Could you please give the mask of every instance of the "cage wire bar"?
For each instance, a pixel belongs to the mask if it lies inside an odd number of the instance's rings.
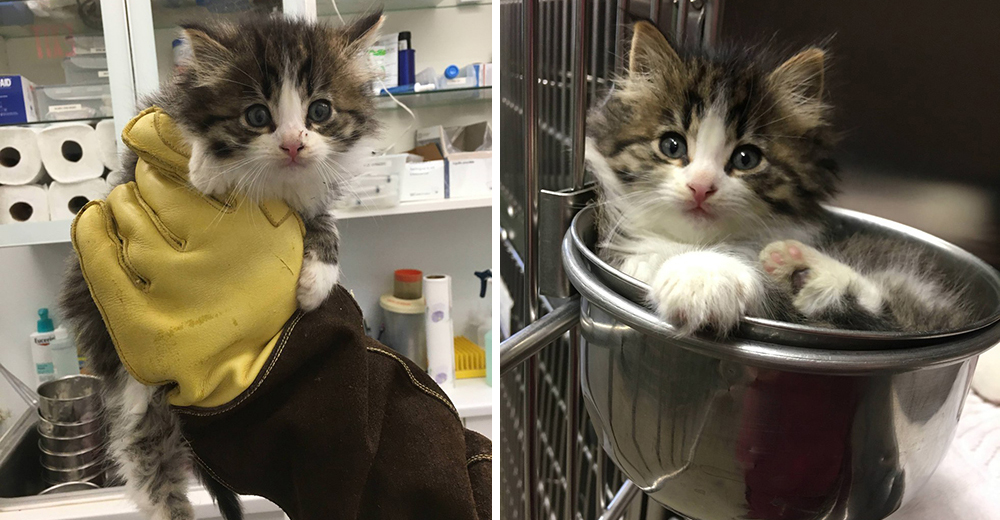
[[[555,315],[578,311],[578,299],[548,300],[538,294],[538,190],[580,189],[588,181],[584,165],[585,116],[587,108],[610,89],[614,77],[624,71],[629,23],[646,18],[674,35],[675,41],[710,41],[719,12],[708,0],[500,0],[500,124],[502,129],[500,183],[500,275],[514,303],[509,332],[516,332],[535,322],[547,311]],[[567,321],[560,330],[549,329],[548,346],[507,366],[502,356],[500,385],[501,519],[606,520],[623,517],[632,520],[667,520],[675,517],[631,488],[622,486],[625,480],[606,455],[582,405],[578,370],[579,336]]]

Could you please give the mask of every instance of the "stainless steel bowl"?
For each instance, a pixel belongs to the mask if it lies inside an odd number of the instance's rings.
[[[56,454],[66,454],[84,451],[103,446],[105,439],[104,432],[100,430],[88,434],[75,437],[64,437],[62,438],[50,437],[40,433],[39,438],[39,444],[40,448],[48,452]]]
[[[39,448],[41,452],[41,463],[43,467],[53,470],[68,470],[86,467],[95,462],[104,461],[104,450],[100,447],[93,448],[70,453],[54,453],[49,451],[42,447],[41,441],[39,441]]]
[[[102,426],[102,421],[98,418],[86,422],[68,423],[60,423],[49,421],[39,415],[39,420],[37,424],[37,429],[40,435],[55,438],[71,438],[86,435],[100,430]]]
[[[996,272],[964,251],[920,232],[862,214],[833,209],[833,216],[844,233],[860,230],[891,234],[927,245],[956,282],[977,284],[970,298],[982,313],[965,329],[932,334],[910,335],[840,331],[747,319],[736,336],[723,341],[708,336],[682,337],[643,304],[644,287],[600,261],[592,251],[593,209],[579,213],[562,246],[567,275],[581,294],[581,380],[587,409],[609,455],[631,480],[658,502],[694,520],[881,520],[912,498],[930,476],[946,452],[955,431],[978,355],[1000,341],[1000,279]]]
[[[39,495],[46,495],[70,492],[91,490],[100,488],[101,487],[93,482],[66,482],[64,483],[54,485],[40,492]]]
[[[45,482],[52,485],[68,482],[82,481],[93,482],[101,486],[104,479],[105,465],[104,461],[96,461],[87,466],[78,468],[61,470],[59,469],[48,468],[42,465],[42,477]]]
[[[101,408],[100,387],[101,382],[99,378],[87,375],[74,375],[43,383],[38,387],[39,401],[39,412],[43,418],[53,422],[68,423],[87,422],[98,417]]]

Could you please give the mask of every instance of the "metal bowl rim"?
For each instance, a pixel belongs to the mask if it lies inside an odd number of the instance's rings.
[[[55,437],[47,435],[41,431],[36,426],[36,431],[40,437],[51,440],[58,441],[71,441],[81,439],[87,437],[98,435],[98,436],[103,433],[100,428],[85,434],[72,437]]]
[[[87,399],[96,399],[100,400],[100,390],[101,378],[95,376],[84,374],[78,374],[64,377],[43,383],[38,387],[37,392],[39,395],[39,399],[53,404],[60,403],[71,403]],[[82,379],[91,381],[98,385],[94,392],[81,396],[69,398],[61,398],[49,397],[42,394],[42,388],[59,382],[78,379]]]
[[[620,295],[602,283],[589,271],[580,252],[567,235],[563,243],[563,256],[565,271],[571,282],[581,293],[581,320],[587,319],[589,305],[600,307],[624,324],[640,333],[663,339],[679,347],[716,358],[726,358],[761,367],[798,372],[846,375],[864,375],[882,372],[897,372],[948,365],[965,361],[1000,342],[1000,324],[996,324],[972,333],[945,339],[935,344],[915,347],[875,350],[856,350],[809,348],[733,337],[719,339],[697,334],[689,336],[678,335],[675,328],[662,320],[647,308]]]
[[[52,492],[60,490],[58,488],[68,487],[72,485],[82,485],[86,487],[86,489],[81,489],[72,491],[70,492],[81,491],[87,491],[95,489],[101,489],[101,487],[94,483],[86,480],[74,481],[64,482],[52,485],[37,494],[40,496],[43,495],[49,496],[47,495],[57,494]],[[91,479],[95,478],[96,477],[91,477]]]
[[[40,451],[45,455],[56,457],[76,457],[96,451],[104,451],[104,446],[102,445],[95,446],[87,449],[79,450],[74,452],[58,453],[52,452],[41,446],[41,440],[39,440],[37,444]]]
[[[981,330],[1000,321],[1000,304],[990,315],[960,329],[913,334],[909,333],[832,329],[754,317],[745,317],[740,320],[745,326],[738,328],[734,334],[735,338],[773,342],[775,338],[795,334],[813,340],[818,347],[835,342],[859,340],[871,343],[891,342],[895,344],[902,342],[923,342],[954,337]],[[944,240],[906,225],[864,213],[835,207],[824,207],[835,215],[851,218],[894,230],[925,243],[930,244],[976,266],[988,280],[1000,299],[1000,274],[976,256]],[[649,293],[649,286],[609,265],[587,246],[579,232],[584,218],[590,218],[595,210],[593,206],[588,206],[575,216],[567,232],[567,236],[586,261],[599,270],[644,294]],[[764,340],[764,334],[745,334],[748,329],[767,331],[769,339]],[[643,306],[645,302],[635,302]]]

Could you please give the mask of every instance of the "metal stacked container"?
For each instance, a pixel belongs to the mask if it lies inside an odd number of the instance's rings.
[[[44,383],[38,389],[38,407],[40,418],[37,427],[39,436],[40,464],[44,481],[53,486],[69,482],[89,482],[99,486],[103,484],[106,465],[105,445],[106,435],[100,416],[103,407],[100,395],[100,378],[80,374]]]

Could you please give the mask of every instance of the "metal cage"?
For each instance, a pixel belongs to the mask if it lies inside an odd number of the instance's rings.
[[[582,405],[578,372],[578,340],[574,327],[579,302],[567,293],[541,295],[539,276],[544,271],[543,285],[562,269],[557,251],[543,250],[546,244],[559,243],[571,213],[555,226],[546,218],[539,237],[541,195],[585,189],[587,182],[583,159],[585,114],[592,102],[604,95],[623,68],[628,26],[637,19],[650,19],[680,41],[711,42],[718,19],[716,3],[699,0],[502,0],[499,5],[501,33],[500,82],[501,168],[500,172],[501,278],[514,300],[510,330],[517,331],[534,324],[522,333],[521,351],[534,353],[511,363],[511,342],[504,342],[506,358],[502,352],[500,393],[501,517],[507,519],[595,519],[599,518],[670,519],[675,517],[636,492],[636,488],[623,485],[624,479],[604,453]],[[540,342],[539,332],[553,317],[563,318]]]

